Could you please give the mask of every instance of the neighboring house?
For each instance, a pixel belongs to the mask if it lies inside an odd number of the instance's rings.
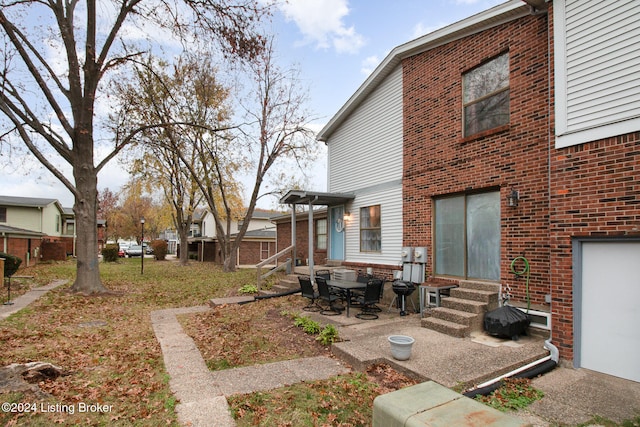
[[[328,255],[329,251],[328,243],[329,227],[331,226],[328,222],[327,213],[327,209],[320,209],[313,212],[313,253],[314,257],[313,261],[317,266],[329,263]],[[295,261],[295,265],[309,265],[309,249],[307,244],[309,232],[309,221],[307,212],[300,212],[296,214],[296,241],[298,245],[296,249]],[[291,236],[291,214],[274,216],[271,221],[276,224],[277,230],[277,242],[276,253],[280,252],[292,245]],[[291,256],[286,255],[280,262]]]
[[[38,261],[42,255],[42,246],[43,240],[54,241],[61,241],[63,233],[63,218],[65,214],[64,210],[56,199],[0,196],[0,234],[3,238],[2,251],[22,258],[24,266]]]
[[[75,230],[75,216],[72,208],[63,208],[57,199],[5,196],[0,196],[0,236],[3,240],[1,249],[5,252],[20,257],[25,265],[42,260],[64,260],[68,256],[75,256],[76,235]],[[105,237],[107,224],[105,220],[98,220],[97,234],[98,238],[98,252],[102,249],[105,243]]]
[[[292,205],[327,206],[329,225],[327,258],[357,269],[369,268],[390,278],[400,267],[402,247],[428,247],[427,280],[484,281],[511,291],[513,304],[527,305],[551,318],[547,326],[563,361],[640,382],[640,336],[634,328],[640,321],[636,305],[640,297],[640,277],[632,270],[640,257],[640,20],[640,1],[585,2],[578,0],[513,0],[396,47],[321,131],[317,138],[328,145],[328,193],[292,191],[281,200]],[[512,273],[525,268],[524,257],[528,261],[530,277]]]
[[[276,243],[276,231],[274,226],[270,221],[271,216],[279,213],[255,208],[247,230],[236,256],[237,265],[254,265],[274,254]],[[216,234],[215,220],[209,209],[195,212],[189,235],[189,255],[201,261],[210,261],[222,263],[221,254]],[[231,223],[231,235],[233,239],[242,225],[242,222],[234,219]]]

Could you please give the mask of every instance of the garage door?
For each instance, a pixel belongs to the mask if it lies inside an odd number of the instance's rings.
[[[640,242],[582,242],[581,288],[575,290],[581,295],[579,317],[579,366],[623,378],[640,382]]]

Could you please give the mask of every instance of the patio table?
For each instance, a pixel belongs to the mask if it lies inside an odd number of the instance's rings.
[[[348,318],[351,304],[351,290],[364,290],[367,284],[365,283],[354,281],[338,280],[332,279],[334,280],[327,280],[328,286],[339,289],[346,291],[347,304],[346,315]]]

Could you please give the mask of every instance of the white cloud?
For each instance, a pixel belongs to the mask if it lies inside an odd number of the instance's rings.
[[[292,0],[282,4],[280,8],[286,19],[295,23],[304,37],[303,44],[314,43],[317,48],[326,49],[333,48],[339,53],[356,53],[365,43],[364,37],[356,31],[354,26],[347,26],[343,20],[349,13],[348,0]]]
[[[412,37],[415,39],[431,33],[435,31],[445,27],[453,22],[442,22],[442,21],[437,24],[428,26],[425,26],[423,22],[417,23],[413,28]]]
[[[365,75],[370,75],[380,63],[378,56],[373,55],[375,56],[370,56],[364,59],[361,64],[361,72]]]

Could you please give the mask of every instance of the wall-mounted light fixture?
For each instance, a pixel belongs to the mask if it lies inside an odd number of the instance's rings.
[[[519,191],[515,190],[512,189],[508,196],[507,197],[508,206],[511,207],[517,207],[519,202]]]
[[[351,213],[349,211],[345,211],[343,218],[343,219],[345,223],[351,221]]]

